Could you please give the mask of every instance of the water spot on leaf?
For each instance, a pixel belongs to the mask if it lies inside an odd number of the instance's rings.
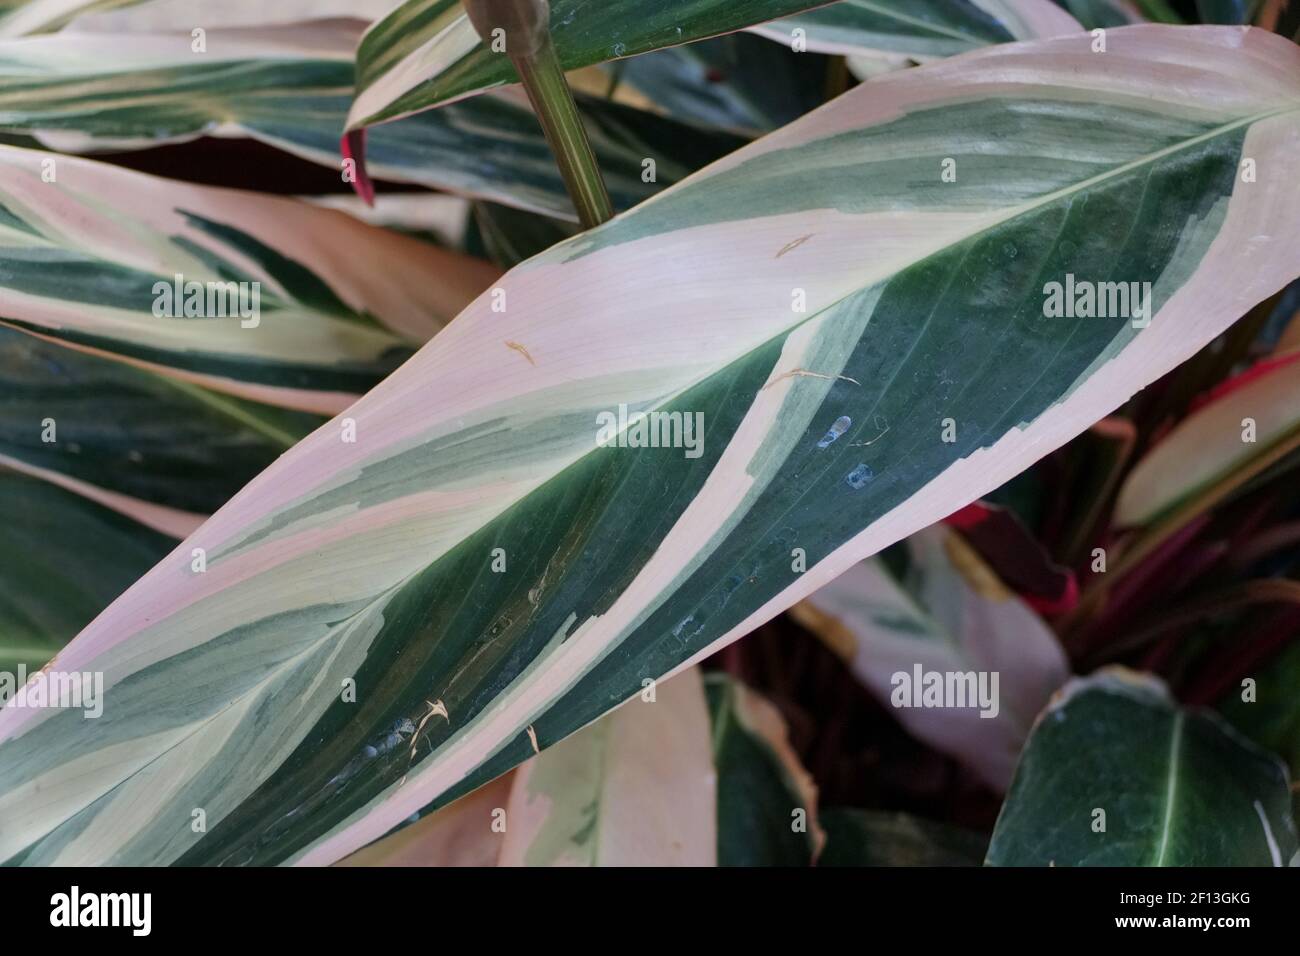
[[[822,439],[818,443],[817,447],[824,449],[837,440],[851,425],[853,420],[848,416],[840,416],[833,423]]]
[[[846,477],[846,481],[853,489],[861,489],[874,478],[874,473],[870,467],[864,463],[859,463]]]

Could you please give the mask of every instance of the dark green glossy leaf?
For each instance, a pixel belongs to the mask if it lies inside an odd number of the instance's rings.
[[[1068,686],[1039,719],[1022,757],[992,838],[988,856],[989,864],[1035,866],[1284,866],[1297,853],[1297,835],[1291,813],[1288,771],[1278,758],[1251,743],[1210,712],[1180,710],[1157,681],[1120,671],[1106,671]]]

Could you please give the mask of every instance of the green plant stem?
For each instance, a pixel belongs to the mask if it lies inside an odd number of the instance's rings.
[[[588,138],[550,36],[546,31],[535,54],[511,57],[553,152],[584,229],[590,229],[613,217],[612,204],[589,143]]]

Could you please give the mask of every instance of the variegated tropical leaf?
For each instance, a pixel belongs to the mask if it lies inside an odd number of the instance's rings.
[[[827,834],[826,846],[818,861],[818,866],[833,867],[933,866],[963,867],[978,866],[982,863],[988,843],[987,837],[979,833],[905,814],[842,808],[823,811],[821,818]]]
[[[968,765],[990,788],[1005,791],[1033,720],[1069,675],[1068,662],[1056,636],[1023,601],[1010,592],[958,535],[938,525],[909,537],[905,546],[906,566],[897,568],[879,557],[855,566],[791,610],[795,619],[822,637],[844,659],[862,683],[916,737]],[[951,675],[970,675],[965,700],[929,699],[923,683],[933,673],[946,683]]]
[[[1249,460],[1267,454],[1288,441],[1294,447],[1300,440],[1300,351],[1267,359],[1184,419],[1148,452],[1126,478],[1116,504],[1115,521],[1127,527],[1152,523],[1195,494],[1227,476]]]
[[[52,485],[0,467],[0,674],[17,675],[19,664],[33,673],[46,664],[56,652],[126,588],[149,569],[175,544],[171,539],[91,501]]]
[[[219,391],[307,411],[337,412],[388,374],[499,273],[495,266],[368,225],[340,213],[291,200],[169,181],[78,158],[0,146],[0,323],[80,349],[105,355]]]
[[[292,445],[324,420],[316,416],[251,402],[60,345],[0,325],[0,464],[61,484],[174,537],[184,537]]]
[[[904,4],[895,0],[842,0],[794,16],[753,27],[751,31],[786,45],[800,44],[808,51],[868,58],[890,57],[905,62],[939,59],[997,43],[1065,35],[1081,31],[1080,23],[1050,0],[913,0]]]
[[[1107,53],[1093,54],[1088,35],[997,46],[874,80],[608,222],[518,266],[345,415],[298,443],[92,623],[54,662],[64,670],[103,670],[110,698],[91,735],[75,713],[0,710],[0,858],[18,862],[331,862],[374,840],[423,807],[444,805],[581,728],[643,686],[728,644],[871,555],[997,487],[1204,346],[1248,309],[1300,274],[1300,47],[1260,30],[1142,26],[1109,32]],[[1087,282],[1151,282],[1150,317],[1050,317],[1050,283],[1070,275]],[[400,719],[418,720],[440,700],[449,717],[428,723],[417,745],[370,757]],[[1257,161],[1255,182],[1236,175],[1243,155]],[[192,548],[208,554],[206,573],[191,572]],[[196,806],[206,810],[207,832],[189,827]],[[943,159],[955,158],[957,181],[942,181]]]
[[[569,69],[641,54],[746,28],[791,46],[799,29],[800,49],[870,58],[890,57],[898,61],[939,58],[994,43],[1076,33],[1080,24],[1049,0],[847,0],[829,5],[801,0],[752,0],[742,4],[708,0],[678,0],[657,4],[651,16],[638,9],[636,16],[620,2],[585,8],[575,0],[559,0],[552,4],[552,31],[562,63]],[[349,116],[348,129],[361,129],[516,80],[508,58],[482,44],[456,0],[410,0],[368,30],[357,52],[358,76],[357,97]]]
[[[1213,712],[1180,709],[1159,680],[1114,668],[1072,682],[1039,718],[998,819],[985,862],[996,866],[1287,866],[1297,852],[1297,833],[1291,812],[1288,773],[1281,760],[1244,739]]]
[[[368,29],[357,51],[357,94],[348,118],[348,130],[359,130],[518,80],[508,56],[481,43],[459,0],[407,0]],[[827,0],[662,0],[649,6],[632,0],[609,0],[595,5],[578,0],[552,0],[550,29],[560,61],[566,71],[724,34],[821,5]]]
[[[207,136],[250,137],[324,166],[340,169],[339,145],[353,86],[352,51],[361,33],[354,23],[332,23],[257,31],[209,30],[203,55],[193,53],[188,34],[142,33],[66,33],[0,41],[0,130],[32,134],[49,148],[72,152],[134,148]],[[373,177],[429,186],[570,219],[577,219],[543,132],[525,100],[509,93],[478,98],[373,130],[366,142],[366,166]],[[628,208],[747,142],[743,137],[693,126],[593,97],[580,98],[589,136],[617,208]],[[647,177],[646,160],[654,160],[652,175]]]
[[[504,776],[346,859],[349,865],[635,866],[809,865],[824,839],[818,823],[815,787],[789,748],[784,722],[769,702],[723,674],[703,675],[695,667],[661,684],[645,688],[640,695]]]
[[[370,21],[381,16],[394,6],[396,0],[277,0],[273,4],[257,0],[5,0],[0,6],[0,38],[54,32],[65,28],[116,32],[140,30],[182,30],[188,35],[193,28],[260,27],[336,18],[351,18]]]

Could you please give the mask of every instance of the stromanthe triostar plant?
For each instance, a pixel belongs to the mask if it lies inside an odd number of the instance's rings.
[[[1242,29],[1141,26],[1108,31],[1103,51],[1089,34],[997,46],[872,80],[595,229],[555,246],[506,273],[383,383],[285,453],[92,622],[53,662],[52,670],[103,672],[107,698],[92,733],[75,713],[7,707],[0,714],[0,859],[13,863],[333,863],[421,811],[444,805],[578,730],[644,687],[735,640],[865,558],[1001,485],[1183,361],[1300,273],[1300,49],[1276,36]],[[599,420],[623,405],[633,412],[704,416],[703,452],[597,440]],[[1044,290],[1071,275],[1084,282],[1151,284],[1150,321],[1104,309],[1049,315]]]

